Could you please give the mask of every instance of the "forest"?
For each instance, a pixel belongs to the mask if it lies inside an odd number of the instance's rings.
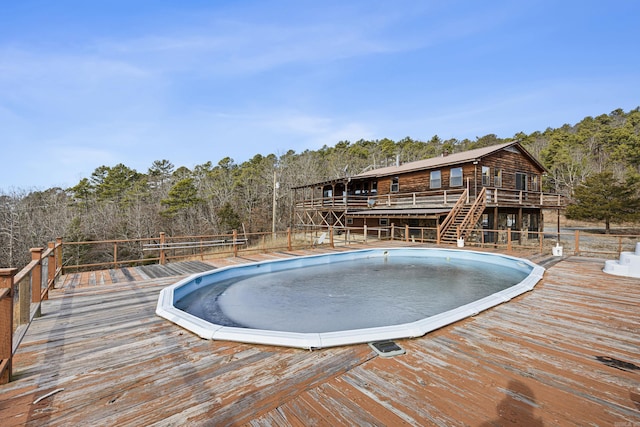
[[[517,140],[549,170],[542,185],[544,191],[575,197],[590,183],[604,180],[604,194],[610,186],[624,187],[626,196],[638,198],[640,175],[640,107],[627,112],[620,109],[594,117],[586,117],[578,123],[526,134],[521,132],[506,139],[490,134],[472,140],[442,139],[436,135],[426,142],[407,137],[397,141],[386,139],[375,140],[339,141],[333,146],[297,153],[291,150],[279,156],[256,154],[253,158],[239,164],[227,156],[215,163],[209,160],[190,169],[176,166],[166,159],[155,160],[146,171],[137,171],[122,164],[98,167],[91,175],[70,188],[50,188],[43,191],[0,190],[0,267],[21,267],[29,261],[29,248],[43,246],[59,237],[67,241],[82,241],[137,238],[155,236],[162,232],[175,236],[225,233],[241,227],[247,232],[270,231],[272,226],[272,203],[274,190],[277,198],[275,223],[279,230],[288,227],[293,222],[293,187],[323,180],[358,174],[363,170],[393,164],[398,156],[402,163]],[[597,220],[601,217],[574,208],[575,217]],[[623,219],[633,219],[637,209]]]

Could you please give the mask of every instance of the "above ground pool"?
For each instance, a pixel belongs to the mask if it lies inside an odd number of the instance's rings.
[[[161,291],[156,313],[204,338],[307,348],[316,348],[418,336],[485,310],[532,289],[542,277],[545,269],[526,260],[503,255],[462,250],[405,248],[362,250],[261,262],[223,268],[193,275]]]

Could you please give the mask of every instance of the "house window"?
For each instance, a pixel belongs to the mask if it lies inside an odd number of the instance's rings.
[[[494,169],[494,186],[497,187],[502,187],[502,170],[500,169]]]
[[[482,166],[482,186],[490,186],[491,184],[490,167],[486,166]]]
[[[539,191],[539,177],[536,175],[535,174],[532,178],[531,189],[533,191]]]
[[[371,193],[373,194],[377,194],[377,181],[373,181],[371,184]]]
[[[353,225],[353,218],[347,218],[346,220],[346,224],[349,225]]]
[[[516,177],[516,190],[521,190],[526,191],[527,189],[527,174],[518,172],[517,171],[515,175]]]
[[[430,188],[433,189],[441,188],[441,172],[442,171],[439,170],[435,171],[431,171],[430,174]]]
[[[390,191],[393,192],[399,192],[399,178],[397,177],[393,177],[391,181],[391,186]]]
[[[450,187],[457,187],[462,186],[463,182],[463,171],[461,167],[456,167],[458,168],[452,168],[450,171]]]
[[[482,227],[485,228],[489,228],[489,215],[485,213],[483,213],[481,219]]]
[[[389,221],[388,218],[380,218],[379,221],[379,225],[382,226],[387,226],[389,225]]]

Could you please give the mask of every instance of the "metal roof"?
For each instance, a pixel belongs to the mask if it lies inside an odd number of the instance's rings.
[[[500,144],[461,152],[402,164],[375,169],[348,177],[344,177],[301,186],[293,187],[294,188],[300,188],[323,185],[351,180],[363,179],[395,175],[415,171],[432,169],[457,164],[467,163],[473,161],[478,161],[484,157],[510,147],[518,151],[526,157],[542,171],[546,171],[545,167],[523,147],[516,141]]]

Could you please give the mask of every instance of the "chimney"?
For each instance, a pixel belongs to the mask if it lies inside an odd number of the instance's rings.
[[[400,154],[397,154],[396,157],[396,166],[399,167],[400,165]]]

